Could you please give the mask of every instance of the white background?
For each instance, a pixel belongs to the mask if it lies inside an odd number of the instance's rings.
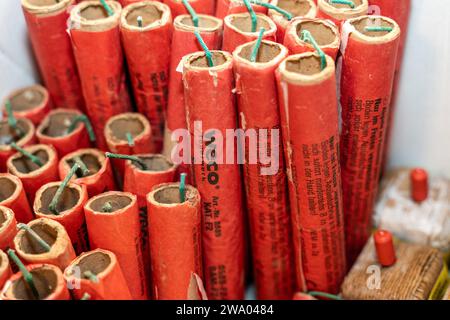
[[[413,0],[413,5],[402,75],[393,134],[393,142],[390,149],[389,166],[423,166],[435,174],[444,174],[450,177],[450,0]],[[37,79],[32,56],[29,51],[29,46],[19,0],[0,0],[0,98],[4,97],[10,91],[18,87],[34,83]]]

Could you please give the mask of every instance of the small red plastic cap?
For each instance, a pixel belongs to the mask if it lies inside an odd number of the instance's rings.
[[[420,168],[416,168],[416,169],[411,170],[410,176],[411,184],[411,196],[413,200],[417,202],[421,202],[427,199],[428,195],[428,174],[426,170]]]
[[[386,267],[392,266],[396,261],[396,256],[395,251],[392,234],[390,232],[383,230],[377,230],[374,235],[375,246],[379,263],[383,266]]]

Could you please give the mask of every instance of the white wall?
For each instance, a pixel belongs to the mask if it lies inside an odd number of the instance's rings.
[[[450,177],[450,12],[449,8],[450,0],[414,0],[401,81],[389,160],[389,166],[422,166],[434,173],[445,174]],[[36,77],[31,57],[28,50],[27,36],[19,0],[0,0],[0,99],[15,88],[33,83]]]

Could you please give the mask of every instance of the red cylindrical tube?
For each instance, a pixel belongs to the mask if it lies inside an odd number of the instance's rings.
[[[330,56],[326,56],[325,65],[322,65],[320,57],[315,53],[309,52],[288,57],[277,70],[279,100],[286,157],[290,196],[295,256],[297,267],[297,284],[299,289],[310,291],[321,291],[335,294],[339,292],[340,285],[346,273],[346,265],[345,261],[343,207],[339,158],[339,140],[338,111],[336,91],[335,62]]]
[[[378,259],[378,261],[382,266],[387,267],[392,266],[396,261],[396,257],[393,239],[392,235],[390,232],[383,230],[377,230],[374,234],[374,242]]]
[[[42,164],[42,167],[34,163],[26,156],[20,153],[16,153],[9,158],[7,162],[8,172],[18,177],[22,181],[24,189],[30,204],[34,203],[35,196],[38,189],[43,185],[47,183],[59,180],[58,169],[58,156],[55,149],[50,145],[39,144],[23,148],[24,150],[39,158]]]
[[[196,12],[200,14],[214,15],[215,9],[215,0],[188,0],[189,3],[194,10]],[[182,0],[162,0],[162,2],[169,6],[171,11],[174,18],[180,15],[188,14],[188,11],[182,2]]]
[[[61,182],[54,182],[43,185],[37,192],[33,208],[37,218],[46,218],[54,220],[60,223],[66,230],[76,253],[81,254],[89,249],[85,219],[84,214],[84,206],[88,199],[88,195],[85,187],[74,183],[69,183],[64,190],[56,207],[58,214],[56,214],[49,209],[49,206]]]
[[[106,250],[96,249],[82,254],[73,261],[64,271],[64,276],[69,287],[75,299],[79,300],[88,295],[90,300],[131,300],[132,298],[122,270],[114,253]],[[95,277],[90,276],[92,273]]]
[[[164,155],[170,158],[174,144],[178,142],[172,140],[171,136],[174,131],[178,129],[186,129],[186,116],[184,98],[184,91],[182,79],[181,60],[187,54],[201,50],[201,47],[193,31],[197,30],[202,37],[205,43],[209,49],[220,49],[222,42],[222,33],[223,21],[211,16],[199,15],[199,27],[195,29],[190,15],[182,15],[174,19],[174,30],[172,42],[171,62],[170,69],[168,107],[166,116],[166,126],[164,144]],[[181,164],[179,168],[180,172],[189,172],[188,164]]]
[[[67,132],[71,124],[77,117],[83,115],[79,111],[67,109],[57,109],[50,112],[46,118],[42,122],[37,129],[36,136],[40,143],[51,145],[56,149],[59,158],[63,157],[67,154],[81,148],[87,148],[91,145],[86,127],[84,123],[79,123],[71,133]]]
[[[149,122],[146,117],[138,113],[123,113],[109,119],[105,126],[104,133],[109,152],[128,155],[139,153],[150,153],[154,151],[154,147],[152,139],[152,129]],[[113,167],[118,170],[120,177],[119,181],[123,179],[124,167],[124,160],[112,159]],[[132,138],[132,145],[128,140],[127,136]]]
[[[226,155],[232,160],[225,163],[223,142],[227,129],[234,131],[236,127],[236,112],[234,102],[234,80],[231,54],[223,51],[211,51],[214,67],[209,67],[204,51],[191,54],[184,59],[183,74],[187,119],[195,154],[193,167],[195,184],[200,193],[203,203],[203,246],[205,278],[207,292],[210,299],[242,299],[244,294],[244,230],[242,192],[240,169],[235,160],[236,150],[227,150]],[[212,142],[223,140],[221,145]],[[206,154],[206,160],[203,159],[203,150]],[[230,138],[233,143],[235,138]]]
[[[168,6],[156,1],[146,1],[133,4],[123,10],[121,20],[121,34],[136,102],[137,110],[148,118],[151,124],[153,141],[156,152],[162,152],[164,129],[164,113],[167,108],[170,56],[170,52],[172,33],[172,19],[170,10]],[[142,18],[142,27],[139,26],[138,17]]]
[[[149,234],[150,236],[150,252],[154,293],[155,300],[184,300],[188,299],[192,273],[202,275],[201,232],[201,202],[199,193],[194,187],[186,186],[185,193],[185,201],[181,203],[179,184],[174,183],[158,185],[147,197]]]
[[[411,196],[414,201],[418,202],[422,202],[427,199],[428,195],[428,174],[425,170],[420,168],[416,168],[411,171],[410,174]]]
[[[3,252],[1,248],[0,251],[0,289],[3,288],[3,287],[6,282],[12,275],[12,271],[10,266],[8,257],[5,252]]]
[[[118,2],[112,1],[107,2],[114,12],[110,17],[101,3],[97,1],[86,1],[75,6],[71,11],[70,18],[71,28],[70,32],[74,52],[78,67],[88,114],[91,120],[97,136],[97,146],[104,151],[107,146],[103,134],[105,123],[112,116],[129,111],[131,107],[125,79],[124,60],[121,45],[119,22],[122,8]]]
[[[20,148],[25,146],[34,144],[36,140],[35,133],[35,128],[32,122],[27,119],[23,118],[17,120],[17,130],[10,126],[6,120],[0,121],[0,172],[6,172],[7,169],[6,164],[8,158],[17,151],[10,146],[10,142],[15,142]]]
[[[10,277],[3,289],[0,295],[0,300],[70,300],[71,298],[64,278],[61,270],[57,266],[49,264],[32,264],[26,266],[27,269],[33,277],[33,281],[38,293],[39,299],[34,296],[33,292],[27,284],[21,272],[19,272]]]
[[[33,48],[45,85],[49,92],[53,101],[58,107],[67,108],[84,109],[84,103],[79,76],[72,49],[70,38],[67,32],[67,21],[69,17],[70,8],[75,4],[75,0],[47,1],[22,0],[22,5],[23,11],[28,28],[28,33],[30,37]]]
[[[282,151],[279,141],[281,124],[277,102],[277,91],[274,71],[288,54],[288,50],[283,46],[274,42],[263,40],[259,49],[255,62],[251,62],[251,56],[255,42],[240,45],[233,53],[233,60],[239,116],[242,128],[248,133],[254,133],[260,140],[258,144],[254,141],[252,146],[250,139],[246,139],[245,146],[245,156],[244,176],[248,214],[250,223],[253,262],[258,299],[290,299],[294,291],[294,282],[293,251],[291,247],[291,237],[292,231],[289,214],[287,182]],[[263,152],[271,154],[271,168],[255,158]],[[255,159],[251,159],[250,153],[254,152]],[[266,144],[264,148],[258,147],[262,144]]]
[[[257,14],[257,20],[256,31],[252,33],[252,24],[250,15],[247,13],[242,13],[238,14],[233,14],[229,15],[224,18],[224,28],[222,50],[232,52],[240,45],[257,39],[261,28],[265,29],[263,36],[264,40],[276,41],[276,34],[277,28],[274,22],[268,17],[262,14]]]
[[[176,167],[169,159],[162,155],[154,154],[140,154],[135,156],[142,160],[146,167],[145,169],[140,165],[131,161],[126,161],[125,166],[124,186],[122,190],[135,194],[138,200],[138,204],[141,211],[147,207],[147,194],[152,191],[155,186],[164,183],[174,182],[176,174]]]
[[[340,29],[342,26],[342,24],[345,20],[362,16],[368,14],[368,0],[352,0],[354,4],[353,8],[348,4],[332,3],[328,0],[317,0],[318,9],[317,16],[319,18],[327,19],[333,21]]]
[[[317,14],[317,6],[313,0],[305,0],[301,1],[295,0],[275,0],[271,2],[271,3],[291,14],[293,18],[298,17],[311,18],[315,18]],[[277,11],[270,9],[268,12],[269,17],[274,21],[277,27],[277,35],[276,37],[278,42],[282,43],[285,37],[285,33],[288,26],[291,22],[286,17]]]
[[[39,218],[28,223],[28,227],[40,236],[50,247],[50,251],[46,251],[26,230],[19,230],[14,240],[14,244],[17,254],[25,264],[31,264],[46,263],[54,265],[64,270],[76,256],[70,239],[64,227],[57,221],[45,218]]]
[[[32,220],[34,216],[29,203],[26,196],[22,182],[19,178],[11,174],[0,174],[0,205],[10,208],[14,213],[15,217],[18,222],[27,223]]]
[[[297,292],[297,294],[296,292],[292,298],[292,300],[318,300],[312,296],[302,292]]]
[[[17,223],[15,218],[14,213],[11,209],[4,206],[0,206],[0,250],[6,250],[13,247],[13,242],[14,238],[17,233],[16,227]],[[2,287],[0,284],[0,288]]]
[[[143,242],[137,197],[133,194],[121,192],[107,192],[90,199],[85,206],[85,213],[88,230],[90,244],[92,249],[100,248],[112,251],[116,255],[122,269],[133,299],[140,300],[144,300],[149,299],[151,295],[150,288],[150,266],[145,264],[147,252],[143,251]]]
[[[342,67],[340,83],[340,101],[342,108],[341,157],[346,237],[347,263],[349,267],[356,259],[370,235],[372,213],[378,186],[382,156],[387,124],[389,118],[391,94],[395,69],[400,33],[400,29],[394,21],[388,18],[377,16],[366,16],[348,20],[343,26]],[[392,28],[392,31],[367,31],[366,27],[378,26],[385,28]]]
[[[77,170],[76,177],[74,176],[71,181],[78,184],[86,186],[89,197],[93,197],[101,193],[108,191],[116,190],[112,168],[110,161],[110,159],[105,157],[104,153],[97,149],[81,149],[69,154],[68,154],[59,161],[59,176],[62,181],[70,171],[70,170],[76,161],[82,161],[89,171],[87,174],[83,174],[83,170]]]
[[[340,45],[340,35],[339,30],[334,23],[328,20],[303,18],[299,18],[292,20],[287,29],[283,44],[288,48],[290,54],[298,54],[306,52],[315,52],[316,50],[313,45],[308,42],[302,40],[302,33],[304,30],[309,31],[311,35],[325,54],[330,56],[335,60],[336,60]]]
[[[237,13],[241,13],[248,12],[248,10],[242,0],[217,0],[216,7],[215,16],[220,19],[224,19],[228,15]],[[263,14],[267,14],[268,10],[265,6],[258,5],[251,3],[252,8],[255,12]],[[266,1],[269,2],[271,1]]]
[[[6,101],[10,102],[13,113],[16,118],[28,118],[35,126],[39,125],[46,115],[50,112],[51,106],[50,98],[47,89],[39,85],[32,85],[34,86],[25,87],[14,91],[4,99],[3,108],[3,116],[6,117],[5,107]]]

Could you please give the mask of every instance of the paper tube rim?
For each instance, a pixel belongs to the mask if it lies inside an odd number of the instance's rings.
[[[0,206],[1,205],[5,206],[4,203],[9,203],[16,200],[24,189],[22,181],[16,176],[10,173],[0,173],[0,178],[6,178],[11,180],[16,184],[16,188],[11,196],[4,200],[0,202]]]
[[[153,187],[152,191],[147,194],[146,198],[148,202],[155,206],[160,207],[168,208],[185,207],[185,206],[194,208],[200,203],[201,199],[200,193],[197,188],[187,183],[185,187],[187,192],[186,193],[186,201],[182,203],[177,203],[167,204],[158,202],[154,197],[156,193],[164,189],[169,188],[179,187],[179,183],[172,182],[170,183],[165,183],[159,184]]]
[[[282,62],[278,68],[277,72],[279,72],[281,76],[283,81],[292,84],[305,85],[315,85],[321,83],[325,81],[331,77],[335,76],[335,63],[334,59],[327,55],[326,56],[327,65],[325,69],[313,75],[304,75],[286,70],[286,62],[290,60],[294,60],[300,58],[314,56],[319,57],[318,53],[312,52],[306,52],[304,53],[292,55],[288,57]]]
[[[105,18],[93,20],[89,20],[81,17],[80,12],[84,9],[90,6],[101,6],[100,2],[90,0],[92,1],[84,1],[79,3],[71,10],[69,19],[70,23],[70,29],[85,32],[100,32],[109,30],[119,26],[122,7],[120,3],[116,1],[107,1],[114,11],[114,14]]]
[[[83,113],[76,109],[58,108],[59,109],[54,109],[49,112],[39,125],[36,130],[36,135],[39,140],[43,139],[48,140],[53,142],[68,138],[74,135],[79,133],[80,131],[85,130],[85,124],[83,123],[78,124],[74,131],[68,134],[63,135],[55,137],[47,135],[43,133],[44,129],[49,125],[50,117],[56,114],[61,113],[73,113],[77,116],[79,115],[83,115]]]
[[[274,58],[267,62],[252,62],[247,59],[242,58],[239,54],[244,47],[254,44],[258,40],[253,40],[255,41],[248,42],[238,46],[233,52],[232,54],[235,61],[243,64],[249,67],[252,67],[259,70],[276,66],[280,64],[289,54],[288,50],[283,44],[268,40],[262,40],[262,44],[263,43],[276,46],[280,48],[281,50]]]
[[[132,3],[123,8],[121,13],[120,24],[122,28],[128,31],[143,32],[153,30],[170,24],[172,19],[172,15],[169,7],[164,3],[156,1],[142,1],[140,2]],[[127,20],[127,16],[132,10],[141,8],[147,6],[151,6],[155,7],[162,12],[161,18],[146,26],[141,28],[141,27],[130,25]]]
[[[393,30],[385,35],[376,37],[370,37],[363,34],[355,29],[351,32],[350,36],[354,40],[365,43],[370,44],[381,44],[390,42],[395,40],[400,37],[401,31],[399,25],[393,19],[383,16],[369,15],[366,15],[354,18],[353,18],[346,21],[345,24],[350,24],[351,26],[353,22],[364,19],[368,18],[372,19],[376,19],[378,18],[386,21],[393,25]]]
[[[295,18],[314,18],[317,16],[318,8],[314,1],[312,0],[304,0],[304,1],[309,3],[310,7],[309,11],[304,15],[300,16],[292,16],[292,20],[287,20],[282,14],[272,9],[268,9],[268,15],[272,20],[276,21],[281,25],[286,28]],[[274,0],[271,4],[278,5],[278,0]]]
[[[361,0],[361,4],[354,8],[337,8],[333,6],[326,0],[318,0],[317,6],[319,11],[323,12],[327,15],[336,19],[340,20],[352,18],[360,16],[368,13],[369,5],[368,0]]]
[[[93,179],[92,178],[102,174],[107,170],[108,166],[109,160],[101,150],[94,148],[85,148],[81,149],[78,149],[72,152],[67,154],[59,160],[59,166],[63,167],[67,173],[70,171],[70,167],[66,161],[68,158],[72,158],[76,156],[81,154],[85,154],[89,153],[93,155],[98,159],[101,164],[101,168],[95,174],[84,177],[77,178],[73,179],[73,183],[80,184],[88,183],[88,181],[85,182],[85,178],[87,180]]]
[[[27,133],[17,141],[16,140],[16,144],[20,147],[22,147],[28,143],[33,137],[35,135],[36,129],[33,123],[29,119],[25,118],[19,118],[18,117],[17,122],[23,122],[27,125],[28,129]],[[0,151],[15,151],[11,146],[7,145],[0,145]],[[4,123],[8,124],[8,123],[7,119],[3,119],[0,123]]]
[[[12,91],[4,98],[2,102],[3,110],[5,110],[4,106],[6,105],[6,101],[11,101],[11,98],[18,95],[20,93],[24,91],[30,90],[37,91],[43,95],[43,98],[42,103],[31,108],[23,111],[14,111],[13,109],[13,114],[20,117],[26,117],[27,114],[31,111],[35,111],[44,108],[48,103],[50,99],[49,93],[47,89],[41,85],[37,84],[34,85],[26,86]]]
[[[47,162],[41,167],[31,172],[27,173],[23,173],[17,170],[17,168],[13,165],[13,161],[23,156],[23,155],[18,152],[10,156],[7,161],[7,167],[9,172],[16,176],[20,178],[32,178],[37,176],[41,174],[51,167],[56,160],[57,162],[57,153],[55,149],[52,145],[44,144],[38,144],[24,147],[25,150],[31,153],[40,150],[44,150],[47,152],[48,158]]]
[[[56,3],[52,5],[48,5],[40,6],[34,5],[27,0],[21,0],[21,4],[24,10],[25,10],[31,14],[32,14],[43,17],[48,16],[56,15],[64,11],[68,8],[74,3],[75,3],[75,0],[62,0],[58,3]]]
[[[205,71],[209,70],[211,72],[223,71],[231,67],[233,63],[233,59],[232,54],[227,51],[217,50],[210,50],[211,53],[221,53],[226,59],[226,61],[220,65],[211,67],[202,67],[192,66],[191,63],[192,60],[206,55],[204,51],[200,51],[189,54],[183,57],[183,74],[187,71]]]
[[[136,154],[132,155],[135,156],[139,158],[162,158],[167,161],[170,165],[169,169],[156,171],[154,170],[144,170],[140,168],[137,166],[133,165],[133,161],[129,160],[126,160],[126,164],[131,166],[132,170],[135,171],[139,172],[139,173],[151,176],[154,175],[159,175],[170,172],[175,171],[176,171],[178,165],[174,163],[171,159],[166,156],[162,154],[152,153],[147,153],[143,154]]]
[[[234,14],[230,14],[226,16],[223,20],[224,25],[228,27],[230,29],[237,33],[248,36],[258,36],[259,32],[259,30],[258,30],[254,32],[246,32],[241,30],[237,28],[231,23],[232,19],[236,18],[237,17],[249,17],[248,13],[236,13]],[[256,13],[256,16],[267,22],[269,24],[270,28],[264,31],[264,35],[276,33],[277,29],[277,27],[274,21],[268,16],[264,14],[258,13]]]
[[[292,36],[297,44],[299,44],[314,48],[310,43],[305,42],[301,40],[297,33],[297,26],[303,22],[307,22],[320,23],[330,28],[335,35],[335,39],[332,43],[325,45],[319,45],[320,48],[339,49],[341,41],[340,38],[340,33],[338,28],[335,23],[330,20],[323,19],[319,18],[307,18],[302,17],[298,18],[294,18],[289,25],[288,29],[287,29],[286,33]]]
[[[117,115],[110,117],[107,121],[104,128],[104,134],[108,145],[111,144],[114,146],[128,146],[128,142],[126,140],[118,139],[114,136],[112,129],[110,127],[111,123],[117,120],[122,118],[136,120],[136,119],[144,126],[143,131],[133,138],[134,141],[138,141],[138,140],[152,135],[152,129],[149,120],[143,114],[135,112],[127,112],[125,113],[121,113]]]
[[[173,24],[173,28],[179,30],[189,32],[193,32],[197,30],[201,33],[214,33],[223,28],[223,20],[219,19],[214,16],[203,14],[198,14],[196,15],[200,18],[206,18],[215,22],[217,26],[213,27],[198,27],[186,25],[181,23],[181,20],[187,17],[189,18],[192,17],[188,14],[181,14],[183,15],[179,15],[174,19]]]
[[[6,214],[6,220],[0,227],[0,233],[1,233],[7,229],[8,229],[15,219],[15,215],[13,210],[8,207],[4,206],[5,205],[0,205],[0,209],[5,216]]]
[[[120,215],[125,213],[134,206],[138,207],[137,206],[137,196],[134,194],[129,192],[119,191],[109,191],[97,195],[89,199],[86,203],[84,207],[86,209],[92,214],[94,215],[109,216],[116,215]],[[92,202],[106,196],[110,196],[111,195],[118,195],[130,198],[132,200],[131,201],[128,205],[113,212],[103,212],[94,210],[91,206]]]

